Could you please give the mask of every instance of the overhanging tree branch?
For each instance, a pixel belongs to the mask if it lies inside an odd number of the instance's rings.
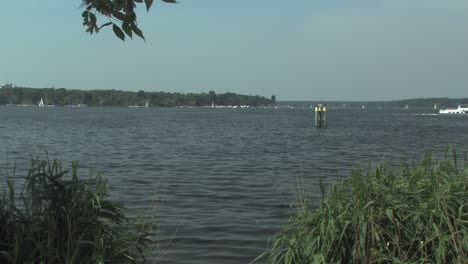
[[[140,4],[144,4],[148,12],[151,7],[154,0],[82,0],[82,4],[81,7],[85,9],[82,14],[83,20],[83,24],[86,28],[86,32],[91,33],[89,34],[97,33],[104,27],[112,25],[114,34],[124,42],[126,35],[132,39],[134,34],[145,40],[143,33],[139,28],[137,22],[137,17],[134,9]],[[98,23],[97,14],[108,18],[109,22],[99,25]],[[167,3],[176,3],[176,0],[160,0]]]

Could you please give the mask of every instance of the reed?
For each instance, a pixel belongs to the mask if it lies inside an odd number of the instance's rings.
[[[145,221],[140,218],[130,219],[125,216],[123,206],[108,199],[109,187],[106,180],[100,176],[92,173],[85,179],[78,179],[77,164],[73,162],[71,170],[62,170],[61,164],[57,161],[34,159],[28,174],[23,181],[22,188],[18,188],[11,179],[7,181],[7,186],[0,198],[0,263],[46,263],[50,264],[61,263],[134,263],[145,259],[145,250],[152,242],[151,238],[154,221]]]
[[[468,248],[468,236],[467,232],[468,222],[468,168],[466,160],[463,164],[458,164],[456,152],[449,148],[442,158],[435,160],[431,152],[426,153],[419,164],[404,163],[397,172],[388,166],[380,164],[366,169],[353,168],[352,175],[333,185],[326,194],[322,190],[322,199],[318,208],[313,207],[310,199],[301,196],[299,209],[274,238],[271,249],[259,256],[254,262],[265,260],[270,263],[466,263]]]

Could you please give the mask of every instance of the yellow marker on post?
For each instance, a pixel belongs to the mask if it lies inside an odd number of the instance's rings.
[[[326,109],[327,111],[326,105],[319,104],[319,105],[315,107],[315,126],[318,127],[326,127],[327,125],[327,117],[326,119],[327,113]]]

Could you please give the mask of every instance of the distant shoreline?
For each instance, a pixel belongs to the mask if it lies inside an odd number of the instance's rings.
[[[44,101],[44,106],[79,106],[102,107],[109,106],[142,108],[145,107],[207,107],[223,107],[234,106],[243,108],[254,107],[269,107],[274,106],[276,101],[274,95],[269,98],[257,95],[246,95],[231,93],[230,92],[217,94],[213,91],[206,93],[190,93],[146,92],[141,90],[137,92],[114,90],[69,90],[62,88],[35,88],[19,87],[10,84],[0,87],[0,105],[17,106],[38,106],[40,101]]]
[[[307,106],[314,105],[320,103],[324,103],[330,106],[339,107],[361,107],[365,104],[365,107],[376,108],[401,108],[407,105],[411,108],[412,107],[429,107],[434,108],[435,105],[437,109],[438,108],[455,107],[458,105],[464,105],[468,104],[468,98],[417,98],[413,99],[396,100],[388,101],[313,101],[278,101],[277,104],[280,105],[289,105],[295,107]]]
[[[258,107],[265,108],[280,107],[301,108],[308,107],[320,103],[324,103],[334,107],[360,107],[364,105],[371,108],[381,108],[404,107],[407,105],[410,107],[433,107],[442,108],[468,104],[468,98],[421,98],[385,101],[318,101],[314,100],[308,101],[277,101],[274,95],[269,98],[264,96],[235,94],[230,92],[217,94],[213,91],[204,93],[150,92],[141,91],[136,92],[116,90],[82,90],[59,88],[38,88],[18,87],[11,84],[7,84],[0,87],[0,106],[13,106],[28,107],[37,106],[42,97],[47,106],[76,107],[128,107],[143,108],[147,105],[149,107],[210,108],[245,108]]]

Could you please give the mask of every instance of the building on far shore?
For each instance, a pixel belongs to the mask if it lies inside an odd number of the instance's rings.
[[[7,83],[9,82],[5,83],[4,85],[0,86],[0,89],[5,88],[16,88],[14,87],[16,86],[11,83]]]

